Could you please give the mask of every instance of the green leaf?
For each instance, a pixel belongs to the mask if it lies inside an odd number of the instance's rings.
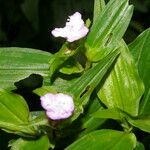
[[[79,73],[83,72],[84,69],[83,68],[80,63],[75,60],[76,59],[71,58],[71,60],[69,60],[65,63],[63,67],[59,69],[61,70],[58,70],[62,73],[70,75],[74,73]]]
[[[38,15],[39,17],[38,13],[39,5],[39,0],[33,0],[35,1],[31,0],[25,0],[23,4],[21,6],[23,12],[26,17],[32,25],[36,32],[39,28],[39,20]]]
[[[118,49],[108,55],[102,60],[94,67],[90,69],[77,80],[77,81],[70,85],[70,86],[66,91],[71,94],[77,99],[79,99],[81,96],[85,91],[89,91],[89,90],[93,91],[94,89],[100,82],[106,73],[113,63],[119,54],[120,52]]]
[[[93,19],[93,23],[95,23],[97,19],[97,18],[102,11],[105,7],[105,1],[103,0],[94,0],[94,10]]]
[[[93,91],[103,78],[106,73],[116,59],[120,52],[118,51],[120,50],[116,50],[110,54],[105,58],[98,63],[97,65],[90,69],[84,74],[74,82],[71,83],[70,86],[65,89],[65,91],[62,91],[64,94],[64,92],[72,96],[74,100],[75,106],[75,110],[73,115],[68,121],[72,122],[73,121],[82,113],[83,113],[83,106],[85,106],[88,102],[90,98],[91,94]]]
[[[104,9],[99,15],[96,20],[96,23],[92,26],[89,34],[88,35],[86,43],[86,49],[87,47],[86,54],[87,58],[91,61],[97,61],[103,58],[112,51],[112,49],[116,48],[118,45],[118,41],[120,41],[126,30],[131,18],[133,11],[133,7],[128,5],[128,0],[110,0],[109,2]]]
[[[74,44],[70,43],[67,43],[69,42],[64,43],[59,51],[53,55],[53,57],[50,61],[50,70],[49,74],[51,78],[52,82],[53,80],[53,78],[56,72],[60,71],[59,70],[64,73],[66,73],[68,71],[70,72],[66,74],[76,73],[76,72],[73,71],[77,71],[77,74],[78,73],[82,71],[81,66],[77,65],[77,63],[75,59],[75,57],[79,52],[82,48],[83,49],[82,45],[84,44],[82,44],[83,40],[78,47],[79,44],[73,43]],[[74,67],[75,66],[77,67]]]
[[[125,150],[133,150],[135,148],[136,144],[136,139],[135,135],[131,133],[127,133],[113,130],[98,130],[100,131],[95,131],[84,136],[80,139],[76,141],[64,150],[81,150],[82,147],[82,149],[91,150]]]
[[[9,48],[0,48],[0,88],[8,89],[10,90],[15,89],[14,83],[27,77],[32,74],[38,74],[44,77],[47,77],[49,73],[49,61],[52,55],[50,53],[38,50],[31,49],[25,48],[18,48],[13,47]]]
[[[145,91],[144,96],[143,96],[141,105],[140,110],[140,114],[145,114],[150,113],[150,82],[149,78],[150,68],[150,52],[149,54],[150,48],[150,28],[149,28],[140,35],[138,36],[136,40],[132,42],[129,46],[129,48],[135,59],[135,61],[139,71],[139,74],[145,85]]]
[[[49,141],[48,137],[46,135],[44,136],[43,136],[38,139],[29,140],[21,138],[20,138],[17,140],[9,144],[10,147],[11,145],[11,150],[49,150],[47,149],[55,147],[49,142]]]
[[[145,149],[144,145],[140,142],[137,142],[137,144],[135,150],[145,150]]]
[[[35,132],[34,128],[28,126],[29,120],[29,110],[27,105],[24,99],[20,96],[16,94],[5,92],[7,91],[1,90],[0,93],[0,128],[6,130],[8,131],[6,132],[13,132],[17,134],[21,134],[21,132],[26,134],[33,135],[35,134]]]
[[[117,109],[103,109],[101,110],[100,110],[92,114],[93,117],[96,118],[108,118],[118,120],[122,118],[121,114],[120,113]]]
[[[48,93],[57,93],[57,91],[53,88],[55,87],[49,86],[43,86],[40,88],[38,88],[33,91],[35,93],[40,96],[42,96]]]
[[[114,67],[108,75],[101,88],[99,92],[98,91],[98,95],[101,100],[109,109],[114,108],[119,108],[119,109],[128,113],[133,116],[137,116],[138,114],[139,106],[139,102],[142,95],[144,91],[144,87],[142,82],[139,76],[133,59],[129,52],[128,48],[124,42],[121,42],[121,49],[120,47],[121,52],[120,56],[117,61]]]
[[[150,133],[150,115],[141,115],[143,116],[139,116],[135,118],[128,118],[129,123],[138,128],[142,130],[143,131]]]

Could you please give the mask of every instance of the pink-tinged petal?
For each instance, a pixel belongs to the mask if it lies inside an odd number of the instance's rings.
[[[49,93],[45,95],[40,98],[41,100],[41,104],[42,106],[46,111],[47,116],[51,119],[54,120],[66,119],[72,115],[74,111],[74,103],[72,97],[68,95],[62,93],[54,94]]]
[[[61,37],[66,38],[68,42],[72,42],[80,39],[87,35],[87,34],[89,31],[89,29],[85,26],[84,21],[83,21],[80,13],[78,12],[74,13],[71,17],[70,15],[68,20],[67,18],[66,26],[63,28],[56,28],[51,32],[53,36],[57,37]]]
[[[66,38],[67,37],[67,33],[68,31],[64,28],[55,28],[55,29],[51,31],[53,32],[51,32],[53,36],[58,37],[62,37]]]
[[[51,108],[51,104],[52,105],[54,100],[55,100],[54,94],[51,94],[49,93],[41,97],[40,98],[42,107],[45,109],[47,109]]]

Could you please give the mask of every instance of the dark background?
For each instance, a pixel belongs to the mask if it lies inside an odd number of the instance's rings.
[[[58,39],[53,38],[50,32],[53,28],[58,27],[64,27],[68,15],[72,15],[74,12],[79,11],[83,16],[84,20],[88,18],[92,20],[92,16],[93,6],[94,0],[0,0],[0,47],[11,47],[9,46],[24,47],[35,48],[43,50],[52,52],[53,53],[58,50],[64,40],[56,38]],[[150,5],[150,0],[130,0],[130,3],[134,5],[135,9],[132,20],[129,27],[127,33],[126,31],[125,40],[130,43],[137,35],[150,26],[150,11],[149,13]]]
[[[57,51],[61,46],[61,45],[64,40],[60,38],[53,38],[50,31],[56,27],[63,27],[69,15],[71,15],[78,10],[82,15],[84,20],[90,18],[92,21],[93,7],[94,0],[0,0],[0,47],[24,47],[40,49],[46,51],[53,53]],[[130,0],[130,3],[135,6],[133,17],[129,27],[124,37],[125,41],[129,43],[135,39],[140,33],[150,26],[150,0]],[[0,130],[0,150],[6,150],[7,145],[9,140],[13,138],[12,134],[10,135]],[[150,139],[149,135],[138,130],[137,136],[138,140],[142,141],[145,145],[146,149],[150,149],[150,144],[148,144]],[[31,104],[29,104],[29,107],[32,108]],[[32,99],[31,94],[30,97]]]

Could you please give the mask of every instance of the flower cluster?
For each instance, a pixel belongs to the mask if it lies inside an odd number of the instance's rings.
[[[61,37],[66,38],[68,42],[72,42],[84,37],[85,36],[86,36],[89,30],[85,25],[83,20],[82,19],[81,14],[78,12],[74,13],[71,17],[70,15],[68,20],[67,18],[66,26],[63,28],[56,28],[51,32],[53,36],[57,37]]]
[[[61,93],[56,94],[48,93],[47,94],[43,96],[40,98],[42,107],[46,110],[46,113],[49,118],[53,120],[59,120],[69,118],[73,113],[74,109],[74,105],[73,98],[71,96]]]

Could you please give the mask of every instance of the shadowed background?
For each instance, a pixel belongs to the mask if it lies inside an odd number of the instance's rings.
[[[53,28],[58,27],[64,27],[68,15],[72,15],[74,12],[79,11],[83,15],[84,21],[89,17],[92,21],[93,2],[95,0],[0,0],[0,47],[7,47],[11,46],[35,48],[43,50],[52,52],[53,53],[60,48],[63,39],[57,38],[53,38],[50,32]],[[130,3],[135,5],[135,9],[132,20],[128,29],[125,36],[125,40],[128,42],[132,41],[137,35],[150,26],[149,10],[150,8],[150,0],[130,0]]]

